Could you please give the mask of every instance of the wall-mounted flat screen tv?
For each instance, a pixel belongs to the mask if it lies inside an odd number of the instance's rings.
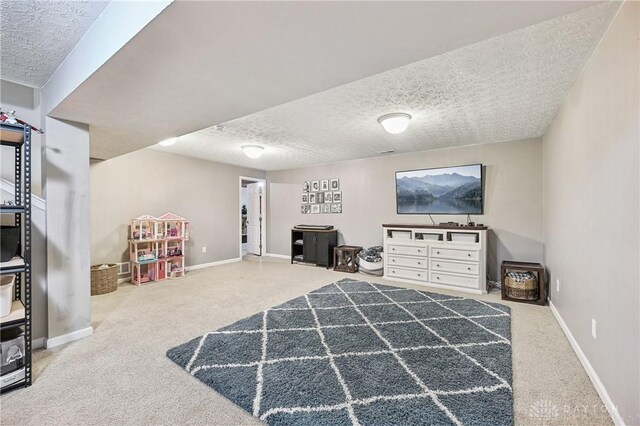
[[[482,164],[460,166],[443,168],[404,171],[396,172],[396,202],[398,214],[483,214],[483,197]]]

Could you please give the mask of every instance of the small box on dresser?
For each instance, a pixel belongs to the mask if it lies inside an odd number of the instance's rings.
[[[486,279],[487,235],[487,227],[476,226],[470,227],[462,226],[415,225],[383,224],[384,255],[385,259],[384,274],[385,279],[440,288],[444,288],[481,294],[487,292]]]

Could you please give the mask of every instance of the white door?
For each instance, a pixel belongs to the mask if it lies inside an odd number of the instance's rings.
[[[248,198],[247,209],[247,252],[256,255],[261,255],[261,221],[262,217],[261,210],[261,201],[262,189],[261,184],[257,183],[247,185]]]

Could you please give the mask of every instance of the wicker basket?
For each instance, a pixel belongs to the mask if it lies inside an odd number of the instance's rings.
[[[538,300],[538,293],[539,289],[537,277],[531,272],[518,273],[510,272],[506,274],[505,283],[506,295],[511,298],[522,300]]]
[[[116,291],[118,287],[117,282],[117,264],[108,264],[108,268],[99,268],[103,265],[95,265],[91,267],[91,295],[99,295],[109,293]]]

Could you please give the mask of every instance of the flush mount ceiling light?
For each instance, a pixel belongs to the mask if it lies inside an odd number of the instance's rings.
[[[264,147],[257,145],[243,145],[241,147],[246,155],[250,158],[254,159],[258,158],[262,155],[264,151]]]
[[[382,116],[378,118],[378,121],[387,132],[391,134],[397,134],[401,133],[406,130],[411,119],[411,115],[404,113],[391,113]]]
[[[169,138],[158,143],[158,145],[165,147],[171,146],[175,144],[177,139],[175,138]]]

